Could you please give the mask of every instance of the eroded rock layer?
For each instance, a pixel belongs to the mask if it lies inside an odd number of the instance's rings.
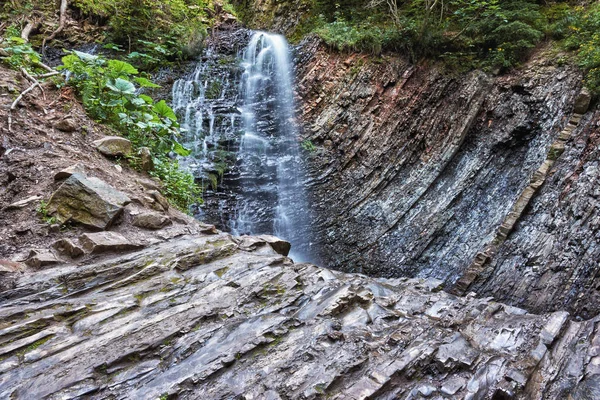
[[[482,272],[465,288],[538,311],[568,309],[587,318],[600,312],[600,302],[582,306],[596,296],[595,267],[598,259],[597,204],[594,195],[598,176],[595,158],[596,121],[587,113],[576,127],[568,125],[580,87],[580,74],[569,67],[556,67],[542,51],[519,71],[495,77],[478,72],[453,76],[429,64],[415,66],[399,57],[384,56],[378,59],[362,55],[333,54],[313,39],[302,44],[298,54],[298,90],[303,103],[304,136],[321,149],[312,154],[312,202],[319,217],[315,223],[322,245],[322,257],[330,267],[388,277],[411,276],[438,278],[452,288],[495,237],[502,224],[509,221],[508,239],[491,259],[486,257]],[[526,207],[513,222],[510,217],[541,169],[548,178],[536,196],[527,196]],[[569,133],[559,145],[567,151],[555,155],[552,146],[567,129]],[[548,172],[542,166],[550,159],[557,162]]]
[[[11,289],[0,294],[0,398],[21,399],[121,398],[142,399],[170,398],[187,399],[295,399],[434,398],[504,399],[517,398],[540,399],[583,399],[585,393],[598,393],[599,337],[595,321],[571,322],[566,312],[536,315],[486,299],[457,297],[440,290],[441,280],[377,279],[327,270],[307,264],[296,264],[275,251],[283,246],[276,238],[235,238],[222,234],[209,236],[189,236],[156,245],[138,252],[105,258],[87,265],[56,267],[20,277]]]

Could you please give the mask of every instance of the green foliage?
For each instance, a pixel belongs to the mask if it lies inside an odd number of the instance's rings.
[[[194,178],[191,174],[180,169],[177,161],[169,159],[165,157],[159,157],[155,159],[155,169],[149,173],[164,182],[164,193],[176,207],[182,210],[187,210],[191,204],[200,203],[201,201],[202,190],[195,182]]]
[[[46,223],[50,225],[57,223],[57,219],[49,214],[48,206],[47,202],[42,200],[39,205],[36,209],[36,211],[42,220]]]
[[[600,94],[600,6],[597,2],[585,9],[579,6],[569,10],[561,10],[560,16],[555,23],[553,34],[557,37],[564,37],[564,46],[568,49],[572,50],[576,52],[576,60],[579,66],[586,72],[585,85],[595,94]]]
[[[377,54],[383,51],[400,51],[408,53],[414,61],[424,57],[441,57],[460,64],[467,60],[471,67],[485,67],[496,66],[508,68],[518,64],[527,54],[544,36],[545,18],[536,2],[529,0],[453,0],[438,2],[429,0],[397,1],[393,0],[336,2],[323,0],[317,1],[314,9],[313,30],[330,46],[341,51],[359,51]]]
[[[19,37],[11,36],[0,42],[0,47],[10,55],[4,61],[12,68],[17,70],[22,67],[31,70],[35,65],[41,61],[41,57],[32,47],[29,43]],[[16,32],[9,32],[9,34],[13,34]]]
[[[307,139],[308,140],[304,140],[301,144],[301,148],[306,151],[311,152],[315,151],[317,149],[313,142],[312,141]]]
[[[171,160],[168,156],[171,152],[181,156],[187,156],[191,153],[176,140],[181,134],[175,113],[164,100],[156,102],[149,96],[138,93],[138,87],[158,87],[147,77],[141,76],[138,70],[129,63],[119,60],[107,60],[105,57],[74,51],[63,58],[63,65],[57,69],[70,71],[71,75],[68,84],[74,87],[80,95],[87,112],[95,119],[114,128],[132,141],[135,148],[148,147],[154,155],[156,170],[154,174],[165,182],[166,194],[177,207],[184,210],[199,200],[199,189],[195,183],[193,176],[178,169],[177,162]],[[138,161],[133,159],[133,163]]]
[[[82,15],[100,23],[104,23],[108,25],[107,39],[112,42],[111,48],[121,50],[126,48],[130,59],[147,69],[157,67],[166,60],[173,61],[185,59],[196,55],[201,49],[204,39],[207,35],[207,29],[214,22],[211,18],[215,13],[215,5],[213,0],[167,0],[163,1],[145,0],[73,0],[71,4],[78,9]],[[223,8],[229,12],[234,11],[228,1],[221,1]]]

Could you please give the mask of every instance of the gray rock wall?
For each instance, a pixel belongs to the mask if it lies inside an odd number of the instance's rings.
[[[415,276],[441,279],[451,288],[490,242],[547,157],[552,145],[567,125],[580,87],[580,74],[569,66],[556,67],[543,49],[521,69],[495,78],[478,72],[453,77],[433,65],[411,65],[398,56],[377,57],[332,53],[313,40],[307,40],[298,50],[298,94],[302,101],[301,117],[304,124],[304,137],[317,145],[318,151],[306,155],[312,166],[312,204],[319,218],[315,222],[322,244],[321,258],[328,267],[386,277]],[[540,311],[566,308],[589,317],[600,312],[600,302],[584,305],[580,302],[595,290],[594,278],[597,262],[594,190],[596,175],[593,159],[594,145],[587,139],[595,128],[590,116],[586,116],[566,143],[567,150],[549,173],[549,180],[527,208],[498,255],[485,265],[485,273],[468,289]]]

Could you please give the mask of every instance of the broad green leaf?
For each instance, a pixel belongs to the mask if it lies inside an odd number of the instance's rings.
[[[175,141],[173,141],[173,151],[180,156],[185,157],[190,155],[191,154],[191,150],[188,149],[179,143]]]
[[[152,104],[154,103],[153,99],[149,96],[148,95],[140,94],[139,97],[140,98],[144,100],[147,104]]]
[[[145,100],[139,97],[137,97],[131,100],[131,101],[134,105],[139,107],[141,106],[145,106],[147,104]]]
[[[108,66],[111,71],[119,75],[123,74],[130,75],[134,75],[138,74],[138,70],[130,64],[126,62],[118,60],[108,60]]]
[[[121,78],[117,78],[111,85],[111,83],[107,83],[107,87],[111,90],[117,93],[122,94],[134,94],[136,89],[135,88],[134,84],[127,80]]]
[[[98,56],[83,52],[77,51],[78,50],[73,50],[73,53],[76,55],[81,59],[87,62],[94,61],[99,58],[98,57]]]
[[[161,86],[156,84],[149,80],[145,78],[141,77],[138,77],[134,79],[141,87],[150,88],[160,88]]]
[[[177,119],[176,115],[172,108],[168,106],[166,102],[163,100],[161,100],[153,106],[153,109],[159,117],[167,118],[173,121],[176,121]]]

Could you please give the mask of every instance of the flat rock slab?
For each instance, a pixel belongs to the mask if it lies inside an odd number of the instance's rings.
[[[539,400],[598,399],[600,384],[595,369],[600,333],[596,328],[599,318],[588,321],[563,321],[564,314],[533,315],[488,299],[457,297],[437,289],[437,282],[415,279],[379,279],[329,270],[304,263],[297,264],[273,251],[264,254],[265,238],[235,238],[222,234],[210,236],[189,236],[155,245],[137,252],[82,265],[65,266],[18,277],[7,290],[0,292],[0,399],[85,398],[153,399],[166,398],[215,400],[240,398],[253,399],[526,399]],[[109,235],[119,243],[125,239],[106,232],[86,236],[97,245]],[[252,251],[240,249],[239,242],[264,243]],[[450,312],[427,312],[438,304]]]
[[[240,246],[243,250],[253,251],[257,249],[266,245],[269,245],[275,252],[284,256],[288,255],[291,249],[291,244],[288,242],[277,237],[269,235],[263,235],[259,236],[242,236]]]
[[[79,173],[75,173],[67,179],[51,197],[48,206],[49,212],[57,217],[61,223],[72,222],[78,223],[94,229],[104,230],[110,227],[121,213],[124,206],[131,202],[128,196],[101,180],[93,177],[87,177]]]
[[[73,174],[78,173],[84,175],[86,174],[86,168],[83,164],[77,163],[62,170],[55,174],[54,179],[56,181],[58,181],[66,179],[73,175]]]
[[[99,152],[107,156],[122,156],[130,154],[132,150],[132,145],[130,141],[124,138],[116,136],[109,136],[93,142]]]
[[[31,250],[29,257],[26,261],[26,264],[36,269],[49,266],[60,263],[60,261],[54,254],[47,250],[40,250],[42,251],[35,250]]]
[[[142,228],[146,229],[157,230],[162,228],[172,223],[171,219],[166,215],[155,212],[143,212],[133,216],[132,221],[132,225]]]
[[[79,240],[85,251],[92,254],[96,254],[106,252],[125,251],[138,249],[142,247],[141,245],[132,243],[131,241],[120,234],[115,232],[100,232],[96,233],[91,233],[82,235]]]

